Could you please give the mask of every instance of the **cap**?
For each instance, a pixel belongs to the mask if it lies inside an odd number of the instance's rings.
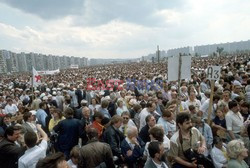
[[[234,86],[238,86],[242,87],[241,83],[237,80],[234,80],[233,84]]]
[[[35,110],[32,110],[28,112],[31,112],[32,115],[36,115],[37,111]]]

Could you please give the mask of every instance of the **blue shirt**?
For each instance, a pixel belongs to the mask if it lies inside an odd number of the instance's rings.
[[[47,113],[42,109],[38,109],[36,115],[36,119],[37,117],[38,122],[42,124],[42,126],[46,127],[46,121]]]

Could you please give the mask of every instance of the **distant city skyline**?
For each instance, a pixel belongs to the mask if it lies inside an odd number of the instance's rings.
[[[4,50],[0,50],[0,73],[17,72],[22,72],[31,71],[33,66],[38,70],[47,70],[64,69],[69,68],[76,65],[79,67],[84,67],[88,65],[93,65],[115,63],[133,62],[144,61],[152,61],[157,62],[161,60],[165,57],[174,56],[181,54],[190,54],[194,56],[211,55],[217,52],[217,48],[221,48],[223,52],[229,53],[234,53],[238,51],[250,51],[250,40],[247,41],[231,42],[216,44],[209,44],[198,46],[190,46],[171,49],[167,50],[168,51],[163,50],[159,50],[158,46],[155,53],[151,53],[147,55],[135,58],[121,59],[117,58],[111,59],[96,58],[92,58],[69,56],[47,55],[40,53],[34,53],[32,52],[28,53],[20,52],[22,53],[17,53],[10,51]]]
[[[246,0],[204,0],[200,1],[194,0],[166,0],[164,1],[146,0],[129,0],[125,1],[119,0],[113,1],[109,0],[105,1],[91,0],[74,0],[72,1],[60,0],[48,1],[50,0],[37,1],[29,0],[25,1],[9,0],[0,0],[0,8],[2,15],[0,15],[0,39],[1,49],[5,49],[17,53],[22,52],[26,52],[42,53],[48,55],[72,55],[77,57],[96,58],[133,58],[147,55],[156,51],[156,46],[159,45],[161,50],[166,50],[181,47],[238,41],[250,39],[249,28],[250,30],[250,1]]]

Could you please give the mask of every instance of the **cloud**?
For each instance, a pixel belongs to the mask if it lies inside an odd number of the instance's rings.
[[[31,2],[31,0],[14,3],[14,0],[4,1],[11,6],[6,9],[6,5],[0,5],[0,11],[9,11],[13,16],[8,16],[9,19],[2,20],[0,15],[0,41],[2,49],[7,49],[15,51],[37,52],[47,54],[75,56],[84,56],[90,58],[131,58],[154,53],[158,44],[162,50],[180,47],[234,41],[246,40],[250,39],[249,31],[250,27],[250,1],[244,0],[187,0],[167,1],[161,0],[157,1],[153,0],[129,0],[125,1],[119,0],[114,1],[108,0],[103,1],[91,0],[75,0],[72,4],[62,0],[60,5],[58,5],[59,1],[47,1],[41,2],[35,0]]]
[[[27,0],[23,1],[17,0],[1,0],[2,2],[11,6],[15,8],[17,8],[23,11],[24,12],[33,14],[47,20],[52,19],[57,19],[65,16],[72,15],[79,15],[82,11],[84,1],[82,0]]]
[[[100,25],[105,24],[113,20],[117,20],[139,24],[147,26],[163,26],[164,21],[162,16],[154,14],[160,10],[171,9],[180,6],[184,0],[167,1],[143,0],[114,0],[74,0],[52,0],[54,1],[46,0],[28,0],[24,1],[12,0],[2,0],[4,3],[21,10],[24,12],[33,14],[42,18],[46,20],[53,20],[62,18],[67,16],[71,16],[75,18],[73,24],[79,25],[90,26],[96,26]]]

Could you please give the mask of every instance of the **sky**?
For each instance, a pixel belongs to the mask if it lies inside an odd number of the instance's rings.
[[[0,49],[4,49],[16,52],[32,52],[62,56],[62,55],[93,58],[136,58],[147,55],[156,51],[158,44],[161,50],[190,46],[247,40],[250,39],[250,0],[0,0]]]

